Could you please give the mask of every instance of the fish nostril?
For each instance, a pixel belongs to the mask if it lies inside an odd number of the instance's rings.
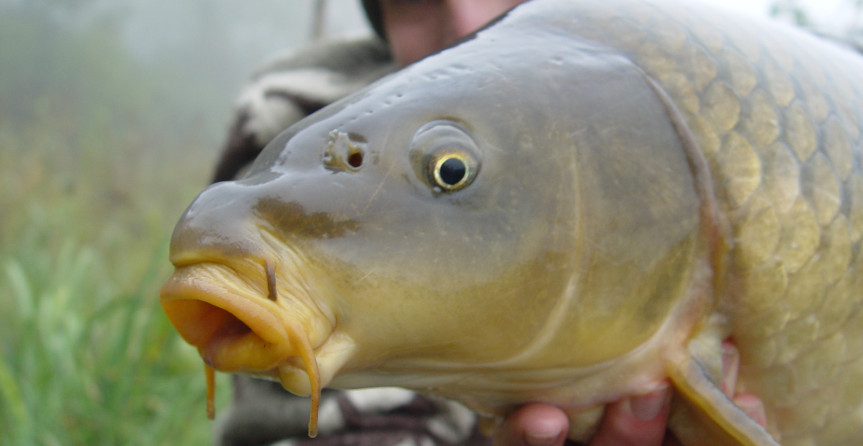
[[[328,136],[328,141],[322,158],[323,162],[327,169],[335,171],[357,171],[364,165],[367,142],[362,136],[333,130]]]
[[[364,157],[362,152],[356,152],[350,154],[348,158],[348,164],[354,168],[358,168],[362,166]]]

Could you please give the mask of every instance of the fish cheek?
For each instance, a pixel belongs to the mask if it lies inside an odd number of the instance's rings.
[[[477,364],[504,360],[525,349],[541,328],[565,287],[570,269],[570,254],[549,247],[561,244],[549,234],[548,224],[531,224],[531,208],[518,213],[519,221],[506,214],[514,209],[497,202],[482,209],[464,202],[453,203],[454,194],[426,198],[421,202],[371,213],[379,218],[375,224],[365,223],[360,231],[345,238],[324,241],[328,252],[344,260],[327,268],[340,273],[337,294],[345,297],[345,329],[371,357],[407,360],[445,360],[465,364]],[[488,196],[477,197],[479,202],[492,201]],[[470,190],[480,196],[479,190]]]
[[[416,274],[411,280],[400,280],[379,275],[366,276],[359,281],[343,281],[344,293],[353,293],[345,328],[362,348],[377,349],[371,356],[396,360],[442,360],[464,364],[477,364],[505,360],[523,350],[535,335],[557,298],[561,282],[548,276],[535,277],[545,266],[541,259],[526,265],[515,266],[500,273],[490,271],[468,264],[456,262],[450,274],[414,268],[421,265],[403,265],[407,269],[415,270]]]

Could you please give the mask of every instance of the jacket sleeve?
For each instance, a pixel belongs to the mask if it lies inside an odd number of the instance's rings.
[[[290,395],[276,383],[243,376],[234,376],[234,402],[218,418],[215,435],[215,446],[454,446],[490,446],[491,440],[478,432],[476,415],[458,403],[438,398],[426,397],[407,390],[395,388],[381,388],[343,391],[324,389],[319,412],[318,437],[312,439],[307,436],[308,426],[309,399]]]

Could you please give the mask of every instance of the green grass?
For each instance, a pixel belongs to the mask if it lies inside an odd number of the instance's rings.
[[[162,313],[157,291],[173,270],[166,257],[172,224],[207,181],[232,92],[190,76],[179,76],[175,65],[144,64],[130,55],[114,28],[97,26],[84,29],[61,26],[28,2],[0,13],[0,188],[0,445],[205,445],[210,442],[212,423],[206,419],[204,368],[195,350],[183,342]],[[227,377],[221,376],[217,407],[224,407],[229,396]]]
[[[159,287],[172,271],[166,254],[171,228],[186,205],[205,184],[214,151],[205,151],[206,142],[147,138],[139,127],[116,120],[104,107],[82,116],[47,104],[40,110],[36,100],[33,115],[24,119],[4,120],[0,103],[0,445],[202,445],[210,443],[211,422],[205,418],[203,366],[196,352],[182,341],[164,315],[157,300]],[[229,396],[226,378],[221,376],[219,399],[221,408]]]

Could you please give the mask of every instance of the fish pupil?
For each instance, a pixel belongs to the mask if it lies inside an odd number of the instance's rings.
[[[467,169],[465,162],[457,158],[449,158],[440,165],[439,176],[441,180],[448,186],[452,186],[456,185],[465,178]]]

